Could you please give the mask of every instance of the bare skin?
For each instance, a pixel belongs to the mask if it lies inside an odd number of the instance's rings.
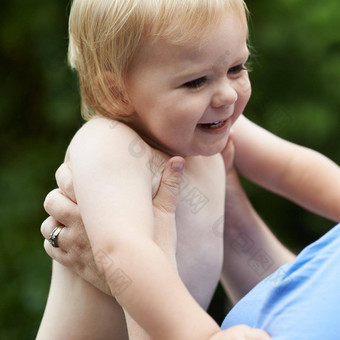
[[[172,43],[164,40],[146,41],[130,65],[125,79],[130,99],[126,114],[131,116],[130,125],[118,124],[112,132],[112,120],[97,117],[88,122],[77,132],[70,145],[65,162],[72,170],[72,182],[96,264],[118,304],[99,292],[68,269],[59,265],[54,266],[50,295],[41,329],[50,330],[57,318],[59,327],[54,332],[55,338],[99,338],[107,338],[117,332],[117,337],[127,333],[122,327],[123,313],[119,305],[156,339],[209,339],[220,335],[218,327],[204,312],[210,301],[222,271],[226,288],[236,300],[261,278],[249,273],[247,265],[241,266],[231,247],[233,240],[242,232],[255,241],[258,248],[266,249],[275,263],[262,274],[268,274],[291,255],[276,241],[242,194],[224,201],[226,182],[231,192],[240,190],[235,172],[229,172],[233,184],[227,183],[222,157],[218,154],[226,145],[231,127],[235,122],[235,142],[238,149],[235,164],[239,171],[258,184],[291,199],[309,209],[334,217],[339,206],[329,206],[318,196],[320,189],[335,191],[334,195],[327,194],[332,202],[338,202],[339,195],[333,184],[340,175],[338,168],[321,157],[281,140],[248,121],[242,114],[250,95],[250,82],[244,65],[249,55],[246,26],[230,12],[209,33],[205,41],[198,39],[193,46],[174,47]],[[161,174],[170,155],[186,155],[186,168],[176,213],[176,228],[172,232],[177,235],[176,257],[177,267],[154,240],[154,214],[151,200],[159,186]],[[211,67],[225,52],[228,47],[228,58],[218,67]],[[143,149],[135,152],[134,143]],[[47,200],[46,210],[52,213]],[[128,289],[122,289],[122,280]],[[228,215],[223,219],[226,206]]]
[[[90,249],[90,244],[87,240],[87,236],[81,221],[77,205],[65,198],[67,196],[75,200],[72,183],[72,175],[70,170],[64,163],[57,172],[57,181],[60,188],[64,194],[57,190],[52,193],[47,200],[48,212],[56,218],[60,220],[67,226],[60,235],[58,240],[61,248],[54,248],[45,240],[45,248],[49,255],[64,265],[70,267],[81,276],[106,293],[110,292],[106,282],[99,273],[93,261],[89,260],[93,255]],[[173,171],[169,181],[167,176],[171,174],[167,165],[163,177],[163,191],[161,186],[153,202],[155,219],[160,222],[161,228],[156,228],[156,235],[159,235],[157,243],[162,245],[162,249],[173,259],[175,235],[167,232],[174,229],[163,229],[167,225],[173,225],[174,221],[175,196],[172,190],[178,188],[178,172],[176,178]],[[230,185],[235,182],[233,187],[235,188],[234,196],[228,195],[227,203],[231,208],[233,199],[237,197],[234,201],[238,203],[245,198],[239,185],[238,181],[235,181],[233,165],[234,148],[232,143],[229,143],[223,154],[223,158],[226,164],[227,180],[229,179]],[[58,223],[53,217],[49,217],[42,225],[42,232],[45,238]],[[241,326],[234,329],[227,330],[231,340],[237,335],[237,339],[242,339],[240,334],[249,334],[249,328]],[[293,257],[281,246],[277,252],[280,257],[275,265],[279,266],[282,262],[286,262]],[[255,340],[259,336],[262,336],[257,339],[266,339],[267,335],[251,330]],[[66,217],[60,205],[71,212]],[[114,317],[116,321],[122,313],[117,312]],[[259,277],[254,277],[255,281],[253,284],[257,283],[260,279]],[[219,236],[217,230],[214,230],[215,235]],[[254,211],[250,211],[250,216],[253,216]],[[268,229],[265,234],[271,235]],[[228,271],[229,266],[225,265],[226,271]],[[283,248],[283,255],[279,253]],[[239,195],[236,190],[241,190]],[[229,224],[234,223],[230,219]],[[245,268],[249,275],[248,268]],[[173,195],[169,197],[169,192]],[[143,337],[137,337],[133,337],[138,339]],[[240,212],[239,208],[236,212]]]
[[[177,245],[177,258],[178,270],[188,290],[199,304],[205,309],[209,303],[219,280],[223,254],[222,249],[223,239],[215,235],[211,227],[206,228],[222,216],[224,208],[223,204],[224,184],[214,187],[207,184],[203,187],[197,183],[208,183],[211,175],[224,178],[224,169],[221,156],[210,158],[210,166],[205,166],[206,171],[197,173],[196,169],[202,169],[200,157],[186,161],[185,177],[190,183],[186,190],[181,191],[176,215],[178,244]],[[84,305],[88,305],[88,311],[102,307],[101,318],[96,320],[104,323],[115,329],[110,331],[105,327],[98,327],[103,333],[103,338],[120,328],[126,328],[122,313],[117,311],[120,305],[112,302],[112,298],[107,297],[108,303],[104,302],[105,297],[100,295],[78,277],[70,270],[55,263],[53,279],[56,284],[52,283],[47,309],[52,315],[54,310],[65,310],[65,323],[72,317],[78,318],[77,324],[82,323],[83,318],[90,318],[84,311]],[[183,211],[188,209],[188,194],[197,187],[208,197],[215,196],[215,191],[219,192],[217,205],[215,200],[211,200],[199,214],[190,213],[187,219],[181,218]],[[169,157],[157,151],[152,151],[153,159],[151,163],[154,185],[154,193],[156,193],[164,166]],[[79,333],[77,327],[73,328],[74,322],[67,325],[67,329],[76,337]],[[90,335],[94,325],[92,323],[80,336]],[[80,315],[78,305],[70,300],[77,301],[82,300],[82,312]],[[186,248],[181,245],[190,240],[194,247]],[[212,174],[209,169],[213,169],[220,174]],[[200,236],[200,232],[206,232],[205,237]],[[191,262],[187,264],[186,258],[192,258]],[[209,247],[214,250],[209,252],[207,257],[207,251]],[[75,285],[70,283],[74,280],[78,283]],[[71,303],[65,307],[65,301]],[[108,320],[117,320],[116,324]],[[205,246],[201,247],[203,239]],[[79,296],[86,296],[85,300]],[[117,333],[121,337],[121,330]],[[47,208],[50,213],[54,213]],[[59,282],[58,277],[62,277]],[[72,300],[70,296],[72,290]],[[103,301],[100,305],[99,301]],[[96,334],[98,338],[98,330]]]
[[[240,298],[259,281],[260,278],[249,271],[246,261],[241,261],[230,246],[232,239],[242,232],[246,232],[253,239],[264,249],[266,249],[275,262],[271,269],[273,270],[282,264],[293,259],[293,255],[282,247],[279,243],[267,229],[244,196],[239,184],[235,170],[227,160],[230,152],[224,151],[223,157],[227,165],[226,168],[227,175],[226,180],[229,191],[235,194],[227,195],[226,204],[226,208],[228,212],[228,219],[225,226],[226,230],[229,230],[237,234],[224,233],[230,237],[225,239],[224,260],[222,275],[222,282],[234,301],[236,301]],[[109,327],[100,326],[100,330],[104,333],[109,334],[117,334],[118,337],[125,336],[126,332],[124,316],[118,304],[114,305],[111,302],[106,304],[103,301],[102,306],[107,306],[100,321]],[[51,254],[52,257],[59,258],[60,262],[73,266],[73,269],[78,266],[77,272],[88,279],[91,274],[95,272],[91,266],[84,266],[84,263],[94,263],[90,261],[79,261],[79,252],[70,247],[70,253],[74,254],[73,260],[62,260],[60,255]],[[70,222],[70,216],[65,217],[64,213],[60,213],[60,207],[68,200],[64,197],[56,210],[57,212],[59,208],[60,222],[67,225],[73,225]],[[63,187],[65,181],[70,188],[72,181],[67,175],[62,179],[62,171],[59,171],[58,184]],[[154,178],[159,181],[160,176],[163,166],[157,166],[153,163],[152,173],[154,174]],[[77,207],[74,203],[72,217],[78,220],[76,224],[82,226]],[[97,291],[92,294],[98,298],[92,300],[97,307],[102,298]],[[47,211],[52,215],[58,216],[49,203],[47,198]],[[158,152],[156,152],[154,157],[158,159],[162,165],[166,162],[166,157],[163,161]],[[84,238],[82,243],[78,241],[78,246],[90,249]],[[50,227],[49,233],[57,222],[50,219],[47,223]],[[77,280],[81,280],[81,284],[91,290],[93,288],[87,287],[87,283],[78,277]],[[94,275],[98,281],[104,282],[101,277]],[[68,196],[75,199],[73,193],[69,193]],[[94,325],[90,323],[91,329],[95,329]],[[64,192],[71,192],[65,188]],[[62,272],[65,268],[60,266]],[[62,232],[65,236],[66,229]],[[76,335],[79,330],[75,329]],[[254,229],[254,225],[259,226]],[[60,235],[60,240],[64,239]],[[73,275],[70,270],[69,275]],[[249,278],[252,274],[253,278]],[[116,323],[112,322],[113,319]]]

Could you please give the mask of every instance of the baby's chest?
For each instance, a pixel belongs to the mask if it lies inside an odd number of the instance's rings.
[[[190,171],[188,176],[185,177],[176,213],[177,235],[177,262],[180,275],[185,284],[191,293],[203,308],[207,308],[210,302],[219,280],[223,261],[223,238],[221,233],[224,217],[224,169],[214,169],[209,171],[210,175],[203,172],[197,176],[190,176]]]

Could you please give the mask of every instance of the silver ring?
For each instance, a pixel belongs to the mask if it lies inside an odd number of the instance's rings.
[[[59,247],[57,243],[57,238],[59,234],[64,227],[58,226],[59,227],[55,227],[49,236],[48,240],[51,245],[56,248],[58,248]]]

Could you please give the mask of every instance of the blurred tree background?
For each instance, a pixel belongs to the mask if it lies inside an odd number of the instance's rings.
[[[62,161],[68,143],[81,124],[77,78],[69,69],[66,62],[67,41],[67,16],[70,2],[64,0],[2,0],[0,6],[3,15],[0,24],[0,132],[1,157],[0,178],[0,226],[1,230],[0,265],[0,339],[34,339],[43,312],[48,292],[52,263],[43,250],[43,239],[39,231],[40,224],[47,217],[42,206],[45,195],[55,187],[54,172]],[[252,71],[253,96],[245,112],[248,117],[279,136],[320,151],[340,164],[340,140],[339,136],[340,114],[340,0],[272,0],[250,1],[246,2],[252,14],[250,21],[252,56]],[[244,181],[245,186],[254,205],[266,222],[271,226],[282,241],[293,250],[297,251],[320,236],[334,224],[301,209],[288,202]],[[218,321],[222,320],[226,311],[223,297],[219,289],[210,310]]]

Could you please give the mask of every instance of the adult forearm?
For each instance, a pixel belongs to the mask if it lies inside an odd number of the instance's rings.
[[[224,260],[222,277],[222,281],[227,291],[234,302],[238,301],[241,298],[260,281],[283,264],[293,260],[295,256],[279,242],[251,205],[241,185],[235,170],[232,170],[227,177],[227,187],[225,211],[224,248]]]

